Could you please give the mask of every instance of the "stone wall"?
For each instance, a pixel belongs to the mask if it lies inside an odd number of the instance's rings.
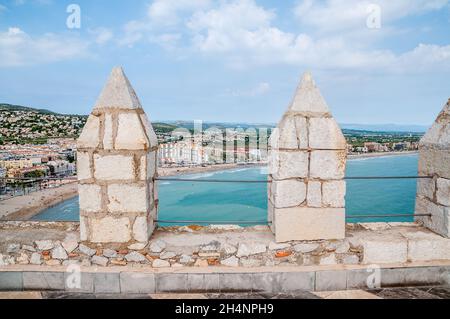
[[[78,140],[78,150],[77,155],[80,208],[80,224],[81,240],[96,243],[121,243],[141,245],[147,243],[150,236],[153,231],[157,212],[157,197],[154,179],[157,168],[157,138],[136,95],[127,78],[121,68],[114,68],[109,79],[88,119],[86,124]]]
[[[419,147],[419,163],[418,174],[421,176],[428,176],[432,178],[428,179],[420,179],[418,182],[416,204],[416,214],[431,214],[431,217],[417,217],[417,219],[423,222],[425,226],[445,237],[450,237],[450,99],[426,134],[421,140]]]
[[[346,141],[338,125],[332,116],[327,105],[309,73],[305,73],[288,110],[284,115],[270,139],[269,164],[269,179],[270,183],[268,195],[269,219],[272,223],[272,229],[275,234],[277,242],[283,242],[293,240],[339,239],[345,237],[345,201],[346,185],[344,180],[346,161]]]

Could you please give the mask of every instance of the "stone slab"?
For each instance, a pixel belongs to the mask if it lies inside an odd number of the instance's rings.
[[[156,274],[150,273],[123,272],[120,275],[120,283],[121,293],[155,293],[156,290],[155,275]]]

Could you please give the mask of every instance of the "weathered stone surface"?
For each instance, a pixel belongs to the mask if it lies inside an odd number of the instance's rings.
[[[336,122],[333,118],[309,118],[309,147],[315,149],[345,150],[347,144],[343,134],[341,130]]]
[[[408,261],[420,261],[443,260],[450,260],[450,239],[444,238],[436,234],[432,233],[427,233],[418,231],[416,232],[403,232],[402,235],[408,239]]]
[[[14,257],[6,255],[0,254],[0,266],[6,266],[15,264]]]
[[[208,267],[208,261],[204,259],[197,259],[194,264],[195,267]]]
[[[329,182],[324,182],[322,185],[322,204],[328,207],[333,207],[340,208],[345,207],[346,181],[331,181]]]
[[[113,184],[108,186],[108,208],[110,212],[147,212],[148,206],[149,204],[147,200],[146,192],[146,188],[142,186],[127,185],[117,184]],[[147,239],[139,239],[139,241],[144,241]]]
[[[138,98],[135,92],[128,79],[124,73],[122,68],[116,66],[112,71],[109,78],[98,99],[95,104],[95,108],[127,109],[138,109],[142,108]]]
[[[192,257],[188,255],[184,255],[184,254],[180,256],[179,262],[182,264],[188,264],[194,261]]]
[[[140,250],[144,249],[147,245],[146,243],[135,243],[130,245],[129,244],[128,249],[135,250]]]
[[[337,263],[336,261],[336,257],[334,253],[324,256],[322,256],[320,260],[320,265],[333,265]]]
[[[42,263],[41,254],[37,253],[33,253],[31,256],[30,261],[31,264],[36,265],[41,265]]]
[[[322,205],[322,183],[318,181],[308,181],[307,190],[307,206],[310,207],[321,207]]]
[[[438,204],[445,206],[450,206],[450,179],[438,178],[436,184],[437,188],[436,193],[436,199]]]
[[[271,148],[276,149],[308,149],[308,130],[306,118],[288,114],[283,117],[283,118],[278,125],[276,130],[271,134],[270,141]]]
[[[396,234],[387,234],[384,236],[366,236],[361,238],[363,249],[363,263],[366,264],[401,263],[407,262],[407,240],[403,236]]]
[[[62,243],[63,248],[67,251],[66,252],[70,254],[71,253],[78,247],[78,239],[76,236],[72,236],[68,235],[66,237]]]
[[[316,116],[329,113],[329,109],[325,101],[315,83],[310,73],[305,73],[302,78],[300,84],[297,89],[292,102],[289,108],[289,111],[302,112]]]
[[[88,119],[77,141],[77,149],[92,148],[97,148],[99,145],[99,133],[100,121],[97,116],[91,114]]]
[[[65,260],[68,259],[68,256],[65,250],[62,246],[63,245],[57,244],[53,249],[51,253],[53,259]]]
[[[151,243],[149,247],[149,250],[154,253],[161,253],[166,247],[166,243],[164,241],[160,240],[156,240]]]
[[[272,174],[275,180],[279,180],[293,178],[304,178],[308,176],[308,162],[309,156],[307,152],[303,151],[292,152],[280,151],[272,151],[269,157],[269,174]]]
[[[132,156],[116,155],[111,155],[103,156],[95,154],[94,157],[94,168],[95,166],[94,175],[96,179],[103,180],[130,180],[134,179],[134,162]]]
[[[234,256],[232,256],[228,258],[221,261],[221,264],[228,267],[238,267],[239,265],[239,259],[236,257]]]
[[[109,249],[104,249],[103,252],[103,256],[107,257],[108,258],[116,258],[117,256],[117,252],[115,250]]]
[[[33,246],[29,245],[22,245],[22,250],[28,251],[31,252],[36,252],[36,250]]]
[[[115,243],[113,242],[121,243],[130,241],[131,237],[130,222],[129,218],[125,217],[118,218],[108,217],[96,219],[91,219],[91,241],[97,243]]]
[[[230,244],[226,244],[223,246],[223,250],[226,255],[236,254],[235,253],[237,252],[237,248],[234,246]]]
[[[138,216],[140,217],[136,217],[136,218],[133,225],[133,238],[138,241],[141,242],[147,242],[149,238],[152,231],[151,226],[152,228],[152,224],[147,221],[147,217],[143,216]]]
[[[316,243],[300,243],[302,244],[297,244],[293,247],[296,252],[304,253],[308,253],[313,251],[317,249],[320,245]]]
[[[448,227],[450,220],[450,208],[442,205],[438,205],[426,198],[419,196],[416,199],[416,214],[431,214],[431,217],[426,216],[416,217],[417,220],[423,222],[424,226],[446,237],[450,237],[450,227]]]
[[[167,259],[171,259],[177,256],[176,255],[174,252],[166,252],[168,251],[161,253],[160,258],[161,259],[165,260]]]
[[[419,170],[419,175],[428,176],[432,176],[435,174],[440,177],[450,179],[450,149],[432,149],[424,148],[423,151],[419,151],[419,160],[418,164]]]
[[[17,264],[21,265],[25,265],[29,264],[29,258],[27,254],[23,252],[18,256],[16,260]]]
[[[77,176],[79,180],[89,179],[93,177],[91,173],[91,166],[89,153],[85,152],[78,152],[77,157]]]
[[[101,191],[101,187],[97,185],[91,184],[79,184],[78,187],[80,210],[87,212],[97,212],[101,211],[102,205],[101,207],[102,198]]]
[[[433,179],[429,178],[423,179],[418,179],[417,184],[417,194],[421,196],[427,197],[429,199],[433,200],[436,189],[436,182],[434,178]]]
[[[296,207],[295,208],[279,209],[275,209],[275,219],[277,224],[275,230],[276,242],[284,242],[294,240],[306,240],[329,239],[341,239],[345,237],[345,210],[342,208],[322,208]]]
[[[138,150],[144,150],[150,148],[150,143],[148,139],[145,131],[140,119],[139,115],[135,113],[125,113],[119,114],[118,123],[118,130],[115,143],[115,149]]]
[[[243,267],[260,267],[262,265],[262,261],[258,259],[248,258],[250,259],[241,259],[240,262]]]
[[[240,243],[238,249],[236,256],[238,257],[242,257],[259,254],[261,253],[265,253],[267,249],[266,245],[262,243],[255,243],[249,242],[251,243]]]
[[[7,253],[15,253],[19,252],[21,246],[19,245],[21,244],[17,244],[13,243],[7,246]]]
[[[133,251],[126,255],[125,258],[128,262],[142,262],[146,261],[146,258],[141,254],[135,251]]]
[[[108,259],[104,257],[100,256],[98,256],[94,255],[91,259],[92,264],[98,265],[104,267],[106,267],[108,263]]]
[[[350,245],[348,241],[346,240],[345,240],[337,246],[335,252],[339,254],[342,254],[348,252],[350,248]]]
[[[54,247],[54,243],[50,240],[38,240],[40,241],[35,241],[36,247],[40,250],[50,250]]]
[[[163,268],[170,267],[170,263],[168,261],[159,259],[155,259],[152,264],[152,267],[157,268]]]
[[[291,245],[286,243],[281,243],[271,242],[269,245],[269,250],[283,250],[291,247]]]
[[[330,179],[343,179],[345,174],[346,155],[346,151],[315,150],[311,152],[310,167],[310,172],[309,174],[311,178]]]
[[[79,247],[79,249],[81,253],[86,255],[90,257],[96,254],[96,250],[94,249],[92,249],[87,246],[83,244],[80,244]]]
[[[305,201],[306,197],[306,185],[303,181],[299,180],[287,180],[283,181],[274,181],[271,184],[273,201],[272,202],[276,208],[283,208],[299,206]]]
[[[80,215],[79,220],[80,218],[80,240],[83,241],[87,241],[89,236],[87,228],[88,223],[88,219],[83,216]]]
[[[355,255],[348,255],[343,258],[343,263],[346,264],[359,264],[359,257]]]
[[[108,150],[113,149],[114,145],[113,136],[113,122],[112,115],[110,114],[105,114],[104,130],[103,143],[103,148]]]

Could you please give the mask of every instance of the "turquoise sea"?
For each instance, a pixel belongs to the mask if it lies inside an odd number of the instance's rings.
[[[235,222],[256,221],[263,223],[267,222],[267,185],[263,183],[210,183],[192,182],[158,181],[160,203],[159,220],[208,221],[224,222],[229,221]],[[348,222],[401,221],[412,221],[413,217],[388,217],[378,218],[374,217],[361,219],[350,217],[354,215],[370,215],[413,214],[414,210],[416,187],[416,179],[391,179],[387,180],[347,180],[346,211]],[[418,156],[414,155],[408,155],[353,159],[348,161],[347,168],[347,176],[417,176],[417,166]],[[202,179],[255,180],[266,180],[267,168],[244,168],[180,176],[177,178]],[[43,220],[74,221],[78,220],[78,197],[61,203],[35,216],[33,220]]]

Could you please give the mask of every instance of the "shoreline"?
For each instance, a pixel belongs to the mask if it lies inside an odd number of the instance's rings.
[[[78,195],[78,187],[76,183],[70,183],[56,188],[44,190],[13,198],[0,201],[0,220],[11,220],[15,221],[22,220],[28,220],[43,211],[62,202],[72,198]],[[263,167],[267,166],[267,163],[260,163],[242,164],[233,163],[229,164],[220,164],[203,167],[199,166],[191,167],[170,167],[158,168],[158,176],[162,177],[179,176],[177,175],[211,172],[240,168]],[[392,152],[374,153],[356,154],[348,155],[348,159],[373,158],[388,156],[396,156],[417,154],[417,151],[404,151],[402,152]]]

